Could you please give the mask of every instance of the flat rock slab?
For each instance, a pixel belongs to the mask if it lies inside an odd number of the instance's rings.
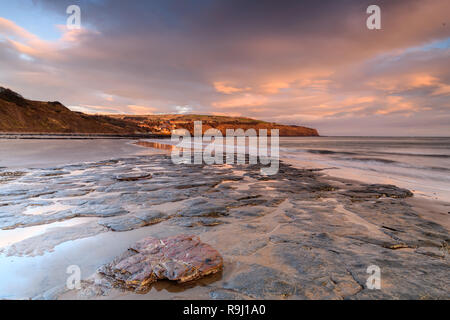
[[[182,283],[198,279],[205,276],[216,273],[222,270],[223,266],[223,259],[219,252],[207,244],[201,242],[197,236],[183,235],[176,236],[163,239],[159,239],[150,237],[139,241],[121,255],[108,264],[101,267],[98,272],[105,276],[115,284],[122,288],[139,292],[145,292],[150,289],[150,285],[158,280],[166,279]]]
[[[158,223],[169,218],[169,217],[159,211],[155,210],[149,210],[147,211],[140,212],[130,215],[120,216],[101,219],[98,223],[114,231],[127,231],[139,228],[145,226]]]
[[[129,182],[143,180],[152,178],[152,175],[150,174],[121,174],[123,175],[116,176],[116,180],[119,181],[127,181]]]
[[[360,188],[346,191],[342,194],[356,198],[365,198],[363,199],[372,198],[382,198],[380,197],[403,198],[412,197],[413,193],[409,190],[397,187],[393,185],[377,184],[373,184],[367,185],[363,184]]]

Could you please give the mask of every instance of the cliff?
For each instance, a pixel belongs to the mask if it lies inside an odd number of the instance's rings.
[[[153,115],[143,116],[121,115],[92,115],[71,111],[59,102],[44,102],[25,99],[19,94],[11,90],[0,87],[0,132],[31,133],[69,133],[92,134],[113,134],[122,135],[145,134],[170,135],[172,130],[183,128],[189,130],[193,135],[194,127],[194,121],[202,121],[204,131],[213,128],[219,129],[225,136],[226,129],[268,129],[270,135],[270,129],[279,129],[280,136],[318,136],[317,130],[300,126],[282,125],[248,118],[205,115]]]
[[[210,115],[156,115],[140,116],[114,115],[113,117],[117,119],[134,122],[141,127],[149,130],[153,132],[157,132],[165,134],[169,134],[173,129],[187,129],[192,135],[194,132],[194,121],[202,121],[202,126],[203,132],[211,128],[215,128],[220,130],[224,136],[227,129],[241,129],[245,130],[253,128],[257,131],[260,129],[267,129],[270,136],[270,129],[279,129],[280,136],[317,136],[319,135],[316,129],[309,128],[301,126],[289,125],[284,125],[247,118],[241,117],[216,116]]]
[[[72,111],[67,108],[58,102],[48,102],[34,101],[23,98],[21,95],[10,90],[0,87],[0,132],[53,133],[91,133],[114,134],[126,134],[145,133],[146,131],[133,123],[104,116],[89,115]]]

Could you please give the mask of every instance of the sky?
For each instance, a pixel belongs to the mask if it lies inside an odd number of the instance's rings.
[[[302,125],[318,129],[321,135],[384,136],[450,136],[450,0],[305,0],[151,0],[147,1],[137,0],[0,0],[0,86],[7,87],[33,100],[59,101],[73,110],[91,113],[116,113],[139,114],[181,113],[245,116],[278,123]],[[381,30],[369,30],[366,25],[368,5],[377,4],[381,10]],[[77,4],[81,10],[81,30],[68,29],[66,8]]]

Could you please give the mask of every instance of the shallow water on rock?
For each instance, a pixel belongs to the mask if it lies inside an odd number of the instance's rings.
[[[32,168],[0,185],[0,241],[3,251],[0,257],[0,298],[45,298],[88,299],[140,298],[193,299],[201,298],[222,299],[251,298],[274,299],[416,298],[426,294],[435,297],[448,297],[449,285],[446,275],[448,270],[448,228],[439,222],[440,215],[447,218],[447,213],[426,205],[419,207],[408,200],[412,194],[407,190],[392,186],[367,184],[325,176],[320,171],[297,168],[281,163],[279,173],[269,178],[260,176],[260,166],[243,165],[239,166],[174,165],[167,154],[128,156],[105,160],[59,165],[47,169]],[[221,275],[185,285],[164,282],[156,284],[146,295],[105,287],[100,288],[91,282],[99,267],[109,262],[139,240],[149,236],[161,238],[180,234],[194,234],[220,252],[224,259],[224,269]],[[366,290],[367,266],[377,263],[382,269],[385,287],[379,292]],[[72,265],[79,266],[84,290],[65,290],[67,268]],[[134,182],[120,178],[132,173]],[[433,209],[433,219],[428,217]]]

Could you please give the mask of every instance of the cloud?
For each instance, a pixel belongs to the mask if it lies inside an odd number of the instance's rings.
[[[130,105],[127,106],[127,107],[131,112],[129,113],[140,115],[148,115],[154,113],[156,110],[156,108],[144,106]]]
[[[366,7],[373,2],[360,0],[332,1],[269,1],[212,0],[204,1],[131,1],[113,0],[80,1],[83,30],[71,32],[54,21],[62,36],[56,41],[45,41],[10,20],[0,19],[0,84],[12,88],[33,99],[54,100],[92,112],[154,113],[189,112],[216,114],[235,114],[315,127],[326,133],[332,127],[335,135],[352,129],[357,133],[369,127],[372,134],[390,134],[380,119],[404,129],[419,126],[429,134],[427,121],[435,123],[435,135],[450,131],[449,126],[439,120],[449,115],[450,71],[445,67],[450,57],[450,23],[443,25],[448,19],[450,5],[448,1],[422,0],[377,1],[382,9],[382,31],[370,31],[365,27]],[[72,0],[35,0],[36,7],[66,16],[65,10]]]
[[[261,86],[264,92],[268,93],[269,94],[275,94],[279,92],[280,90],[289,88],[290,86],[291,85],[287,82],[283,81],[275,81],[268,83],[264,84]]]
[[[192,112],[192,107],[188,106],[176,106],[175,109],[176,109],[176,113],[179,114],[184,114]]]
[[[248,91],[252,89],[248,87],[246,88],[240,88],[234,87],[230,85],[227,85],[226,82],[214,82],[214,87],[216,91],[222,93],[226,94],[230,94],[246,91]]]
[[[245,94],[235,98],[234,98],[222,101],[212,103],[212,106],[220,109],[225,108],[236,108],[261,106],[268,101],[268,98],[264,96],[260,95],[249,94]]]
[[[0,17],[0,34],[7,37],[11,37],[15,38],[24,39],[28,41],[35,41],[39,40],[37,37],[23,28],[17,25],[13,22],[4,18]]]

